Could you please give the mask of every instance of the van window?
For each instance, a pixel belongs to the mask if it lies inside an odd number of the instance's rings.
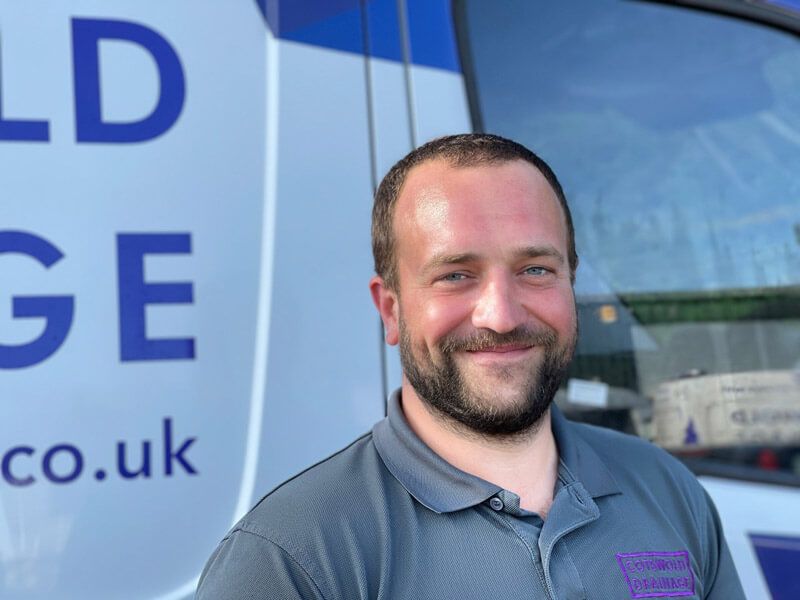
[[[514,0],[492,3],[468,0],[456,4],[461,47],[476,128],[519,140],[541,155],[560,177],[573,212],[580,263],[576,285],[582,334],[568,380],[556,399],[570,417],[609,426],[645,437],[681,456],[696,472],[796,484],[800,482],[800,103],[800,42],[795,35],[739,19],[655,3],[612,0],[576,0],[542,3]]]

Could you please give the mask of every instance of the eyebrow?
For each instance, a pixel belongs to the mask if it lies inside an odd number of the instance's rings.
[[[445,266],[476,262],[480,260],[480,255],[468,252],[467,253],[449,254],[439,254],[434,256],[425,266],[423,270],[426,274]],[[551,245],[541,245],[539,246],[527,246],[519,249],[514,253],[515,259],[524,258],[532,258],[553,257],[563,264],[564,260],[564,255]]]
[[[551,245],[542,245],[538,246],[526,246],[516,253],[519,258],[534,258],[549,257],[556,258],[560,263],[565,261],[564,255]]]

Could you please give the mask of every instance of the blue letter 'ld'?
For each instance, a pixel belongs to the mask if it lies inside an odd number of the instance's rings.
[[[76,128],[77,142],[131,143],[150,140],[166,132],[175,122],[181,113],[185,97],[185,83],[183,70],[177,54],[167,40],[153,30],[141,25],[124,21],[82,19],[74,18],[72,22]],[[134,43],[142,47],[152,55],[158,68],[160,83],[160,92],[157,104],[151,114],[139,121],[124,123],[111,123],[102,121],[101,102],[101,85],[99,71],[99,41],[103,39],[121,40]]]
[[[13,296],[12,313],[14,318],[44,317],[46,325],[43,333],[34,341],[20,345],[0,345],[0,369],[13,369],[31,366],[43,361],[53,354],[63,343],[71,327],[74,310],[74,298],[70,296]],[[47,269],[62,258],[63,254],[48,241],[33,234],[19,231],[0,231],[0,255],[7,253],[19,253],[35,259]]]
[[[195,355],[194,338],[158,339],[148,339],[146,333],[145,309],[147,304],[176,304],[193,302],[193,288],[191,283],[145,283],[144,278],[144,257],[148,254],[191,254],[191,238],[190,234],[117,234],[120,323],[120,357],[122,361],[178,359],[193,359]]]

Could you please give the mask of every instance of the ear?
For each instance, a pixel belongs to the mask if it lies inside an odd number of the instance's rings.
[[[388,288],[382,278],[376,275],[370,280],[369,285],[373,301],[381,317],[384,326],[386,342],[390,345],[396,345],[399,341],[399,308],[398,297],[396,293]]]

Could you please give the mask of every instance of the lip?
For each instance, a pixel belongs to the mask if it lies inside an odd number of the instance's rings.
[[[529,345],[519,344],[513,345],[496,346],[476,351],[469,351],[470,353],[477,354],[487,353],[488,354],[505,354],[528,350],[533,347]]]
[[[535,348],[535,346],[521,345],[509,345],[505,346],[499,346],[485,349],[478,351],[467,351],[465,354],[481,363],[512,362],[527,357]]]

